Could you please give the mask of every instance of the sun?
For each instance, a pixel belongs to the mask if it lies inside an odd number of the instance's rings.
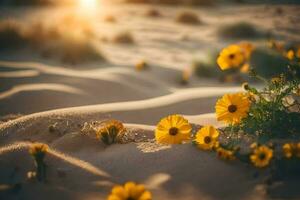
[[[89,9],[94,9],[96,8],[98,4],[98,0],[79,0],[79,4],[80,8]]]

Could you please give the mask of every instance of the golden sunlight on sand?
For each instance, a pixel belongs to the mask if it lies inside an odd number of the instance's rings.
[[[95,9],[98,5],[98,1],[96,0],[78,0],[79,2],[80,9],[81,8],[88,10],[91,9]]]

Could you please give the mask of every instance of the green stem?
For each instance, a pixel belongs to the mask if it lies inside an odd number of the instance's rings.
[[[268,81],[266,79],[259,75],[256,75],[255,77],[260,80],[264,82],[266,84],[268,84]]]
[[[43,182],[46,180],[46,166],[44,162],[42,162],[44,161],[39,159],[37,160],[36,161],[36,169],[37,167],[36,176],[38,181]]]

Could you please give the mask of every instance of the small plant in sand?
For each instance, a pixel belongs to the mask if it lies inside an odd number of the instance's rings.
[[[104,21],[111,23],[113,23],[117,22],[117,20],[115,16],[111,15],[107,15],[104,17]]]
[[[31,177],[29,178],[36,177],[38,181],[43,182],[46,180],[46,164],[44,163],[44,159],[47,153],[49,148],[47,144],[39,143],[35,143],[31,145],[29,149],[29,153],[33,156],[35,162],[36,168],[36,172],[29,173]]]
[[[150,8],[152,9],[147,10],[145,14],[146,16],[151,17],[161,17],[162,16],[159,10],[158,10],[154,8]]]
[[[278,76],[274,77],[269,80],[259,75],[249,64],[249,60],[254,47],[250,44],[245,42],[229,46],[222,50],[217,60],[217,62],[222,70],[240,70],[247,64],[247,73],[252,77],[261,80],[266,86],[259,89],[252,87],[247,83],[244,83],[242,87],[245,91],[231,94],[226,94],[217,101],[215,107],[217,120],[224,122],[227,126],[221,129],[217,129],[212,126],[204,126],[193,135],[192,128],[188,121],[181,116],[177,115],[171,115],[161,120],[158,124],[155,131],[155,138],[158,143],[169,144],[177,144],[193,139],[193,142],[199,149],[207,151],[215,151],[219,158],[225,160],[238,160],[249,163],[258,168],[264,168],[271,165],[272,168],[271,173],[273,178],[279,174],[288,174],[299,166],[300,162],[300,79],[300,64],[294,57],[288,56],[289,62],[285,71]],[[297,49],[293,49],[293,56],[297,55]]]
[[[180,13],[176,16],[176,22],[185,24],[189,24],[193,25],[200,24],[201,22],[197,14],[193,13],[194,12],[185,11]]]
[[[120,121],[114,120],[109,120],[105,122],[96,130],[96,137],[101,140],[102,140],[102,142],[108,145],[110,145],[119,141],[125,130],[124,126]]]
[[[165,144],[181,144],[182,142],[190,140],[192,127],[185,118],[179,115],[170,115],[160,120],[155,130],[155,138],[158,143]]]
[[[1,42],[0,49],[6,49],[19,48],[22,47],[24,45],[28,45],[28,41],[27,41],[22,27],[21,24],[14,20],[4,20],[0,21],[0,44]]]
[[[268,166],[273,159],[275,163],[282,162],[282,156],[278,155],[274,155],[276,145],[271,145],[274,141],[282,147],[280,150],[287,159],[296,154],[298,147],[295,142],[287,143],[282,145],[280,141],[291,140],[296,141],[300,139],[300,105],[299,101],[300,75],[300,66],[293,56],[287,56],[290,61],[285,70],[282,74],[269,80],[262,77],[253,69],[249,69],[249,75],[264,82],[266,87],[259,89],[252,87],[247,83],[243,84],[245,92],[233,94],[226,94],[216,102],[216,113],[218,121],[223,121],[229,125],[224,130],[229,140],[225,146],[232,148],[238,148],[243,137],[249,137],[254,142],[251,146],[252,152],[246,155],[236,153],[236,156],[243,160],[249,155],[248,159],[254,166],[262,168]],[[237,59],[236,63],[229,59],[231,52],[239,52],[238,50],[232,51],[225,49],[218,59],[218,63],[222,69],[233,68],[239,67],[245,61],[241,58]],[[273,42],[272,47],[279,51],[282,51],[284,56],[284,47]],[[282,169],[282,164],[276,164],[275,167]]]
[[[94,36],[92,26],[88,21],[72,15],[68,16],[52,21],[59,21],[60,25],[54,22],[46,25],[46,24],[39,21],[26,24],[15,20],[0,20],[0,44],[1,42],[0,50],[7,51],[5,50],[24,48],[30,48],[39,53],[44,57],[51,57],[60,58],[62,62],[70,64],[77,64],[82,62],[99,61],[105,61],[104,57],[99,50],[91,43],[90,38]],[[77,30],[75,31],[68,31],[70,30]]]
[[[189,82],[192,75],[192,70],[188,68],[187,68],[183,70],[181,75],[181,79],[180,83],[183,85],[187,85]]]
[[[142,60],[140,61],[135,64],[135,68],[137,71],[141,71],[149,68],[150,67],[148,63],[144,60]]]
[[[134,43],[134,39],[131,33],[129,32],[121,32],[117,34],[112,38],[112,42],[116,43],[125,44],[132,44]]]
[[[140,184],[136,184],[135,182],[128,182],[123,185],[117,185],[112,188],[111,192],[107,198],[107,200],[152,200],[152,196],[151,192],[146,189],[144,185]]]

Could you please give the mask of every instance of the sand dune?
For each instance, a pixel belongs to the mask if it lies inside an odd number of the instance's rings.
[[[148,6],[142,6],[137,9],[130,4],[108,8],[104,13],[96,13],[97,19],[94,24],[96,37],[92,42],[108,58],[105,64],[96,62],[73,67],[64,65],[53,59],[36,58],[31,52],[16,52],[0,55],[0,116],[15,114],[17,118],[0,123],[0,199],[57,199],[88,200],[105,199],[113,185],[131,181],[142,183],[153,193],[154,199],[163,200],[173,199],[184,200],[237,200],[274,199],[266,195],[269,187],[261,184],[265,178],[264,173],[258,174],[254,168],[236,161],[228,163],[218,159],[217,155],[199,150],[191,144],[175,145],[157,145],[154,140],[154,127],[160,119],[170,114],[182,114],[192,123],[199,126],[209,124],[219,127],[225,125],[216,120],[214,110],[216,100],[224,94],[242,91],[239,85],[221,84],[214,80],[192,76],[188,85],[181,85],[182,70],[190,67],[196,59],[208,59],[208,50],[222,47],[231,41],[219,41],[216,31],[221,25],[239,21],[249,21],[265,31],[272,30],[272,35],[280,38],[299,39],[298,31],[289,31],[298,10],[294,10],[293,6],[284,6],[284,15],[275,15],[276,7],[267,7],[260,5],[230,6],[207,8],[183,8],[196,14],[204,21],[202,25],[192,26],[175,22],[176,15],[183,10],[177,7],[158,7],[162,15],[160,19],[147,18],[144,14]],[[83,129],[85,125],[113,118],[122,121],[133,140],[129,143],[107,146],[85,133]],[[28,146],[35,141],[47,143],[51,148],[45,160],[48,168],[47,183],[32,182],[26,179],[27,172],[34,169],[34,162],[28,151]],[[110,42],[111,36],[127,29],[131,33],[135,43],[124,45]],[[37,12],[27,8],[28,19],[45,18],[54,10],[40,8]],[[142,60],[146,60],[150,67],[143,71],[136,71],[133,65]],[[116,23],[103,22],[103,15],[110,12],[117,18]],[[22,18],[22,14],[7,11],[7,15]],[[102,36],[107,37],[107,41],[99,40]],[[64,13],[63,9],[54,13]],[[266,41],[254,41],[261,44]]]
[[[85,93],[85,92],[80,90],[66,85],[46,83],[47,84],[32,84],[20,85],[16,86],[10,90],[0,93],[0,100],[6,98],[8,98],[18,93],[28,91],[36,91],[40,90],[44,91],[51,90],[59,92],[64,92],[73,94],[77,94],[84,95]]]
[[[0,75],[1,78],[10,78],[25,77],[34,77],[39,75],[39,72],[35,70],[21,70],[19,71],[5,72],[1,72]]]

